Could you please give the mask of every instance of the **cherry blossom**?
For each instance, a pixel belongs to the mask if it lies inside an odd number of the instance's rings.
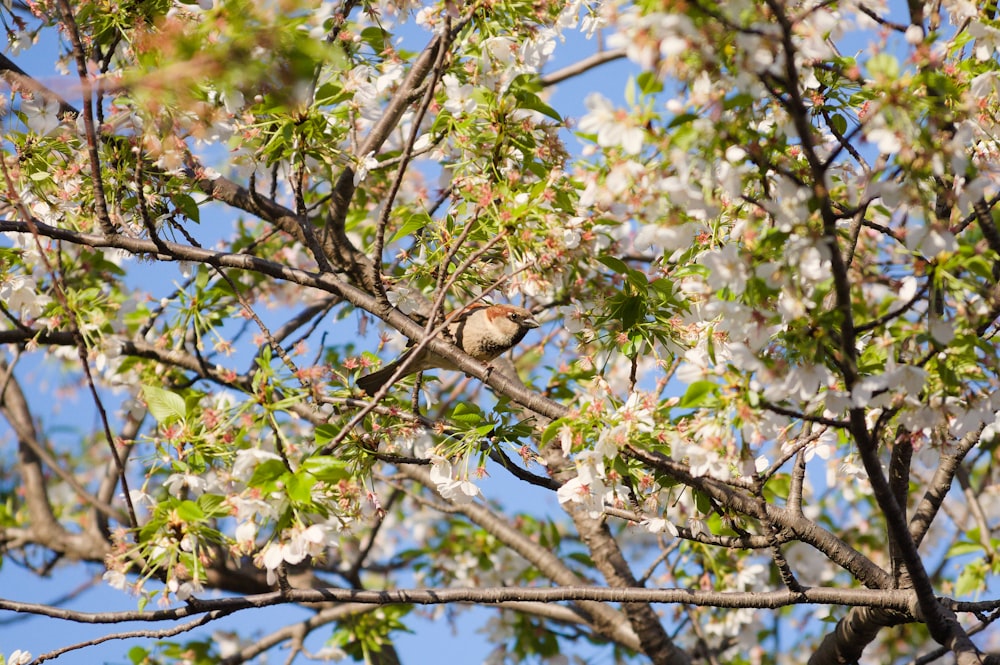
[[[34,660],[30,652],[18,649],[10,653],[6,660],[7,665],[26,665]]]
[[[577,475],[573,478],[560,486],[557,492],[558,499],[561,504],[570,503],[580,504],[593,518],[604,512],[604,499],[609,489],[604,481],[603,456],[587,451],[576,455],[576,465]]]
[[[27,275],[15,275],[0,282],[0,297],[9,309],[16,314],[29,320],[39,317],[52,300],[50,296],[38,292],[38,287],[34,279]]]
[[[628,154],[638,154],[643,149],[644,135],[643,130],[632,123],[627,114],[614,108],[610,100],[598,93],[593,93],[584,100],[589,112],[579,120],[579,129],[583,132],[596,134],[598,146],[606,147],[620,147]]]
[[[726,245],[720,249],[707,251],[701,257],[702,263],[708,268],[709,272],[706,279],[710,288],[714,290],[728,289],[736,295],[743,293],[750,275],[747,267],[735,245]]]
[[[29,128],[40,135],[47,135],[56,129],[60,124],[60,105],[56,99],[37,96],[22,103],[21,110],[25,116]]]
[[[467,479],[469,475],[457,476],[450,461],[446,458],[438,455],[432,455],[433,462],[430,473],[431,479],[435,484],[438,492],[445,498],[460,503],[467,503],[473,501],[476,497],[482,495],[479,487]],[[459,459],[458,466],[463,466],[463,461]]]

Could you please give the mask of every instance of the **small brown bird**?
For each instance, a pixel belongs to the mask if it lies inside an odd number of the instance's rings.
[[[530,329],[540,326],[526,308],[502,304],[491,305],[475,304],[464,309],[447,327],[444,337],[472,357],[484,362],[492,361],[519,343]],[[371,397],[390,379],[397,369],[410,355],[409,351],[402,356],[379,370],[358,379],[356,384]],[[407,366],[404,376],[435,368],[459,370],[452,362],[424,348]]]

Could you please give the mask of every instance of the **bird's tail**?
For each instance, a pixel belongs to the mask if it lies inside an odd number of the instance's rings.
[[[373,396],[384,386],[395,372],[398,366],[398,362],[393,362],[379,370],[362,377],[358,378],[356,384],[369,396]]]

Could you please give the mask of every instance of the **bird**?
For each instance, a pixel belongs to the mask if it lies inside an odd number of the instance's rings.
[[[540,326],[530,311],[522,307],[504,304],[491,304],[477,303],[464,308],[447,326],[444,334],[446,339],[472,357],[485,363],[495,359],[518,344],[530,330]],[[400,365],[409,359],[412,349],[381,369],[358,379],[357,384],[367,395],[374,396],[390,379]],[[446,369],[456,371],[460,370],[453,362],[425,348],[416,352],[417,356],[408,362],[405,372],[400,378],[430,369]]]

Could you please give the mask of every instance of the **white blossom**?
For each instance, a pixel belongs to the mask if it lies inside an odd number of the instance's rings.
[[[519,52],[519,58],[523,65],[524,70],[529,73],[538,73],[550,59],[554,53],[558,34],[556,30],[551,28],[546,28],[541,30],[532,38],[523,43]]]
[[[409,315],[426,309],[430,304],[426,297],[419,291],[403,286],[397,285],[387,291],[386,295],[391,304],[405,314]]]
[[[236,542],[242,545],[252,545],[256,540],[258,529],[257,525],[252,521],[244,521],[239,524],[235,530],[234,535]]]
[[[678,533],[677,527],[671,521],[661,518],[649,518],[642,520],[641,525],[645,527],[650,533],[666,533],[673,537],[677,537]]]
[[[12,652],[8,657],[6,661],[7,665],[26,665],[32,661],[32,654],[25,650],[18,649]]]
[[[931,335],[940,345],[949,345],[953,340],[956,334],[954,326],[948,321],[938,316],[931,316],[929,323],[929,331]]]
[[[653,12],[644,15],[635,7],[631,7],[626,11],[621,13],[617,20],[619,31],[608,37],[608,46],[612,48],[625,48],[627,57],[645,69],[653,69],[660,57],[667,58],[682,54],[691,48],[691,39],[697,39],[697,32],[690,18],[681,13]]]
[[[25,100],[21,105],[21,110],[24,114],[29,128],[39,135],[47,135],[60,125],[60,104],[55,98],[47,99],[39,95],[31,99]]]
[[[720,457],[718,453],[698,443],[692,442],[681,451],[687,458],[691,474],[697,477],[706,476],[726,481],[730,476],[728,463]]]
[[[0,301],[4,302],[9,311],[23,318],[34,319],[41,315],[45,308],[53,300],[49,296],[39,293],[37,285],[33,277],[26,275],[15,275],[0,283]]]
[[[314,524],[307,527],[296,526],[284,532],[282,541],[272,541],[266,545],[260,555],[260,559],[267,571],[267,578],[268,584],[274,584],[277,580],[276,571],[283,562],[292,565],[297,565],[309,557],[315,557],[321,554],[330,546],[335,544],[332,539],[333,530],[325,525]]]
[[[375,80],[375,88],[380,93],[387,92],[403,79],[406,70],[401,62],[386,62],[383,71]]]
[[[208,482],[204,477],[192,474],[185,474],[175,473],[170,475],[164,483],[164,487],[172,495],[179,498],[186,494],[185,490],[195,497],[199,496],[205,492]]]
[[[167,590],[174,595],[180,601],[185,601],[195,595],[200,593],[204,590],[202,584],[196,580],[191,580],[180,583],[173,577],[167,582]]]
[[[462,84],[454,74],[449,73],[442,77],[446,96],[446,100],[443,106],[445,110],[454,115],[471,114],[476,108],[476,102],[473,98],[474,87],[469,83]]]
[[[123,572],[116,570],[107,570],[101,578],[113,588],[123,591],[127,589],[128,583],[127,577]]]
[[[355,187],[356,187],[367,178],[369,171],[378,167],[380,163],[374,155],[374,151],[367,154],[358,161],[357,168],[354,175],[353,182]]]
[[[736,245],[731,244],[725,246],[718,250],[711,250],[702,254],[700,260],[710,270],[707,280],[709,287],[716,291],[727,288],[736,295],[743,293],[749,274],[748,267],[740,255]]]
[[[981,61],[985,61],[991,58],[994,52],[1000,49],[1000,30],[991,26],[985,24],[978,20],[974,20],[969,24],[968,29],[969,34],[976,39],[975,43],[974,52],[976,58]]]
[[[454,473],[451,462],[445,457],[438,455],[431,455],[432,464],[430,472],[431,481],[435,483],[437,491],[443,498],[460,503],[468,503],[481,494],[480,488],[468,479],[468,475],[458,476]],[[463,465],[460,459],[459,466]]]
[[[557,497],[560,504],[573,503],[581,504],[589,513],[593,517],[597,517],[604,511],[604,498],[608,489],[604,481],[603,457],[593,451],[585,451],[576,456],[577,476],[562,485],[557,491]]]
[[[589,13],[583,17],[581,21],[580,29],[584,34],[587,39],[591,39],[597,32],[599,30],[607,25],[606,19],[596,14]]]
[[[912,45],[917,45],[923,42],[924,38],[924,31],[921,25],[916,24],[912,24],[905,30],[905,40]]]
[[[767,399],[773,401],[780,401],[790,398],[805,402],[816,396],[820,388],[826,385],[830,378],[830,372],[826,367],[821,365],[808,364],[790,367],[781,382],[773,381],[768,384],[764,393]]]
[[[614,147],[619,146],[628,154],[638,154],[642,149],[644,137],[644,131],[634,123],[625,111],[616,110],[609,99],[598,93],[592,93],[585,99],[585,105],[589,112],[580,119],[578,126],[579,130],[585,133],[596,134],[598,144],[602,147]]]
[[[958,250],[958,245],[954,234],[947,230],[928,225],[920,227],[908,233],[906,239],[906,245],[909,250],[916,252],[929,259],[934,259],[940,255],[953,253]]]
[[[242,449],[237,452],[231,473],[234,478],[241,479],[249,479],[255,467],[261,463],[270,460],[278,460],[282,459],[276,454],[258,449]]]
[[[875,144],[881,154],[888,155],[898,152],[902,146],[901,137],[894,131],[885,127],[880,127],[867,132],[866,136],[869,141]]]

